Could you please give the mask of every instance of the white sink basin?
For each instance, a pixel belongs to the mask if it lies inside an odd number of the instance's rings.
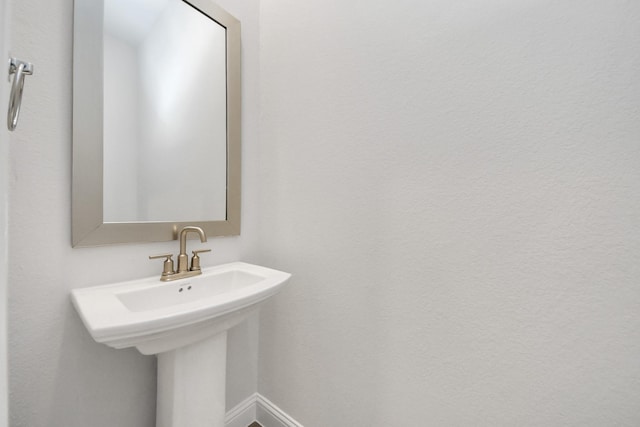
[[[261,302],[278,292],[289,278],[291,274],[271,269],[239,262],[203,269],[202,275],[169,282],[160,282],[159,276],[107,285],[72,290],[72,300],[86,327],[96,341],[115,348],[136,347],[142,354],[156,354],[173,350],[202,340],[224,331],[244,320]]]

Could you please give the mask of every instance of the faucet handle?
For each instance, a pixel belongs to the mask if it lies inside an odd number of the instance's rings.
[[[201,270],[200,263],[200,258],[198,254],[201,253],[209,252],[212,250],[210,249],[201,249],[199,250],[193,250],[192,252],[193,256],[191,262],[191,266],[190,270],[193,271],[199,271]]]
[[[149,256],[149,259],[154,259],[165,258],[165,260],[163,264],[164,268],[163,269],[162,276],[160,277],[166,277],[171,275],[175,273],[173,266],[174,264],[172,259],[173,255],[174,254],[159,254],[161,255],[157,255]]]

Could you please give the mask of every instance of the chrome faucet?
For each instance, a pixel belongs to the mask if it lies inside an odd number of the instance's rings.
[[[191,266],[189,267],[189,258],[186,252],[186,242],[188,233],[193,232],[199,234],[201,242],[206,242],[207,238],[203,229],[196,226],[184,226],[179,233],[180,247],[180,251],[178,257],[178,267],[176,272],[173,268],[173,254],[166,254],[149,256],[149,259],[165,258],[163,272],[161,276],[161,281],[170,281],[195,276],[201,274],[200,261],[199,253],[210,252],[212,249],[204,249],[192,251],[193,256],[191,260]]]

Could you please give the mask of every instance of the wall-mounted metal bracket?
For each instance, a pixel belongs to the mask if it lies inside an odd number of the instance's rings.
[[[22,61],[16,58],[10,58],[9,71],[9,76],[15,74],[12,85],[9,100],[9,106],[7,118],[7,125],[9,130],[12,131],[16,128],[21,105],[24,85],[24,76],[33,74],[33,65],[30,63]]]

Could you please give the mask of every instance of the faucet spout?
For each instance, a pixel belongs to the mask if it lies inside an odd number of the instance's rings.
[[[188,265],[188,256],[186,252],[186,242],[188,233],[193,232],[199,234],[201,242],[206,242],[207,240],[206,234],[202,228],[195,226],[186,226],[181,229],[179,236],[180,242],[180,252],[178,258],[178,268],[177,273],[185,272],[189,270]]]

